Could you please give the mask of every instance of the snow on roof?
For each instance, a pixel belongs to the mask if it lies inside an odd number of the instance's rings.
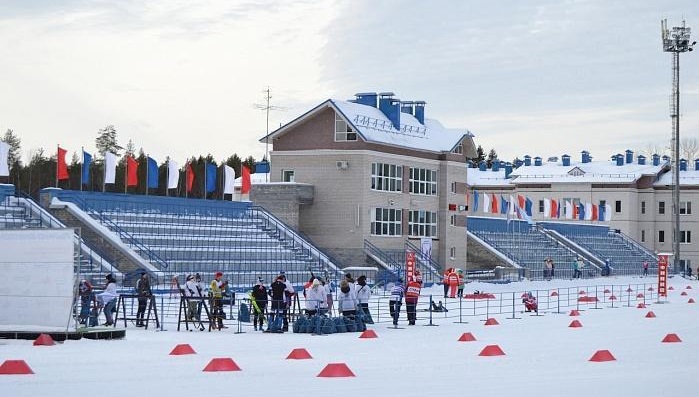
[[[267,176],[270,174],[266,173],[251,173],[250,176],[251,184],[263,184],[267,182],[268,181]],[[234,187],[240,187],[242,184],[242,176],[240,176],[236,178],[234,183]]]
[[[481,171],[476,168],[469,168],[467,175],[467,183],[472,186],[512,186],[527,183],[633,183],[641,177],[647,175],[658,175],[668,163],[662,162],[657,167],[651,164],[641,165],[637,163],[625,163],[619,167],[614,161],[592,161],[584,163],[571,160],[569,165],[563,166],[562,161],[546,162],[539,166],[533,165],[527,166],[523,165],[513,170],[509,179],[505,179],[505,172],[503,168],[495,172],[491,170]],[[695,177],[695,183],[699,182],[699,172]]]
[[[423,126],[413,115],[406,113],[400,113],[400,130],[396,129],[388,118],[380,109],[370,106],[342,100],[331,99],[330,101],[345,117],[348,122],[352,124],[354,128],[366,141],[433,151],[451,151],[461,140],[465,136],[473,136],[467,129],[452,129],[446,128],[436,120],[426,118]]]
[[[679,174],[680,180],[680,186],[695,186],[699,185],[699,170],[691,170],[683,171],[681,170]],[[671,186],[673,183],[673,177],[672,172],[666,172],[652,185],[656,187]]]

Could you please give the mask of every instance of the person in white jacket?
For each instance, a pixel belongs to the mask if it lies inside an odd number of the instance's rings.
[[[106,276],[107,283],[104,291],[96,296],[99,304],[103,309],[106,319],[105,326],[110,326],[114,324],[112,313],[116,306],[118,296],[116,283],[116,279],[111,273]]]
[[[356,295],[359,309],[363,311],[365,320],[371,320],[368,303],[371,295],[371,288],[366,284],[366,275],[362,275],[358,277],[356,286],[355,287]],[[373,323],[373,321],[366,321],[369,323]]]
[[[315,278],[312,282],[311,287],[307,289],[306,298],[306,315],[311,316],[318,314],[316,313],[324,314],[327,310],[326,290],[321,284],[319,279]]]
[[[342,280],[340,284],[340,292],[338,295],[338,309],[341,314],[346,317],[354,317],[356,314],[357,301],[355,292],[350,286],[348,280]]]

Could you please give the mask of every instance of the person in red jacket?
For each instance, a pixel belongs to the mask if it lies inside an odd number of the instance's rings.
[[[454,269],[450,269],[452,270],[449,274],[447,278],[448,279],[449,293],[449,297],[451,298],[455,298],[456,296],[457,289],[459,284],[459,277],[457,273]]]
[[[454,270],[451,268],[447,268],[444,273],[443,275],[443,279],[442,281],[444,289],[444,298],[447,298],[448,294],[449,287],[448,278],[449,274]]]
[[[420,294],[421,284],[410,277],[408,282],[406,286],[405,295],[406,308],[408,320],[408,325],[415,325],[416,317],[416,308]]]

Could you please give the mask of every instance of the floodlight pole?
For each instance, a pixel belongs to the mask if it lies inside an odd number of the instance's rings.
[[[673,186],[672,190],[673,212],[673,263],[675,272],[680,269],[680,197],[679,168],[680,158],[679,115],[680,98],[679,79],[679,71],[680,67],[679,58],[680,53],[691,51],[696,42],[690,43],[691,28],[685,26],[685,21],[682,21],[682,26],[667,29],[667,20],[661,20],[661,35],[664,52],[671,52],[673,56],[672,71],[673,69],[673,88],[670,109],[670,114],[672,122],[672,158]]]

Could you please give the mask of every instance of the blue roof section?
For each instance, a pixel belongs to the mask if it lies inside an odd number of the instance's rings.
[[[452,129],[446,128],[436,120],[426,118],[424,124],[420,123],[412,114],[400,113],[400,129],[395,128],[386,115],[378,108],[349,101],[329,99],[308,111],[259,140],[264,143],[267,138],[284,134],[289,128],[313,114],[327,107],[331,107],[343,117],[352,128],[364,141],[421,150],[437,152],[453,151],[464,138],[474,136],[471,132],[465,129]]]

